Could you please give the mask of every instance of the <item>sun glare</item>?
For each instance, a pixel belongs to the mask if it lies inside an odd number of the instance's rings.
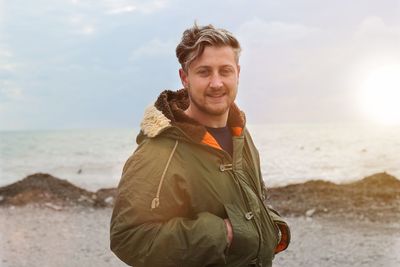
[[[368,119],[379,123],[392,125],[396,124],[400,124],[400,64],[398,65],[387,65],[370,71],[365,77],[362,83],[361,88],[360,102],[363,113],[367,116]]]

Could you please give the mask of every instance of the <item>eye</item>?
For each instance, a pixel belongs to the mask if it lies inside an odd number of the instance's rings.
[[[201,69],[197,71],[197,74],[203,77],[205,77],[209,75],[209,71],[206,69]]]
[[[233,73],[233,69],[231,68],[223,68],[222,70],[221,68],[220,74],[224,76],[227,76]]]

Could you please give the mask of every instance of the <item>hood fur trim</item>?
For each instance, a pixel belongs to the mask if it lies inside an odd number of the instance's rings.
[[[207,131],[205,127],[195,120],[187,116],[184,111],[189,107],[189,97],[186,89],[181,89],[177,91],[166,90],[162,92],[153,106],[147,108],[141,125],[142,132],[149,137],[155,137],[164,129],[170,126],[175,126],[179,128],[195,142],[202,142],[204,136],[206,135]],[[245,123],[245,118],[244,113],[240,111],[238,107],[233,103],[230,108],[227,125],[232,128],[243,128]]]
[[[145,111],[144,117],[140,125],[142,130],[144,134],[150,137],[154,137],[158,135],[161,131],[171,125],[170,123],[171,121],[160,111],[154,106],[149,106]]]

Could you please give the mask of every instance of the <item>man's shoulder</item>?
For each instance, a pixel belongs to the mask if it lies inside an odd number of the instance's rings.
[[[156,136],[158,137],[146,138],[138,145],[138,146],[132,156],[134,156],[140,154],[141,157],[145,156],[149,156],[153,158],[156,158],[164,155],[164,153],[169,152],[170,152],[174,146],[176,142],[177,141],[171,138],[160,136]]]
[[[158,137],[152,138],[147,138],[141,142],[133,153],[128,159],[125,164],[123,169],[123,173],[129,170],[132,171],[134,170],[135,172],[141,170],[150,169],[154,171],[158,170],[168,159],[173,151],[176,150],[176,140],[168,138]]]
[[[246,126],[244,129],[243,135],[244,135],[245,142],[246,144],[250,149],[251,150],[258,152],[256,146],[257,145],[255,145],[249,130],[248,130]]]
[[[252,135],[247,127],[244,127],[243,130],[243,135],[245,139],[248,139],[252,141]]]

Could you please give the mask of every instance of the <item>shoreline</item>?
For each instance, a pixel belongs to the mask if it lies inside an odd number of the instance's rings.
[[[312,180],[304,183],[292,184],[285,186],[268,188],[267,195],[267,202],[285,216],[306,217],[340,217],[352,219],[373,221],[380,220],[389,222],[400,221],[400,180],[386,173],[378,173],[353,182],[344,184],[340,184],[319,180]],[[37,173],[28,176],[17,182],[0,188],[0,207],[24,206],[31,205],[59,210],[75,206],[90,208],[99,208],[112,207],[117,192],[117,188],[103,188],[93,192],[76,186],[69,182],[44,173]]]

